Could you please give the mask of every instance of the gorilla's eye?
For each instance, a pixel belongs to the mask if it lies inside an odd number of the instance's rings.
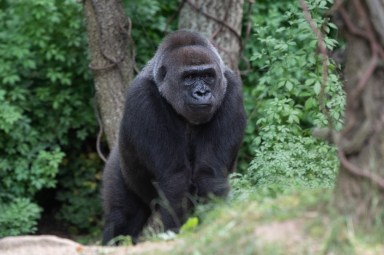
[[[195,83],[196,79],[196,78],[193,74],[189,74],[185,76],[184,77],[184,83],[187,85],[191,85]]]
[[[165,66],[161,66],[158,71],[158,75],[157,75],[160,82],[163,81],[167,73],[166,67]]]
[[[202,76],[202,80],[203,79],[205,83],[211,84],[214,83],[215,79],[215,75],[212,73],[206,73]]]
[[[184,82],[184,84],[188,86],[192,85],[198,81],[203,82],[207,84],[213,84],[215,81],[216,77],[215,70],[212,68],[204,68],[206,69],[200,68],[195,68],[197,69],[189,70],[187,71],[182,74],[182,78]]]

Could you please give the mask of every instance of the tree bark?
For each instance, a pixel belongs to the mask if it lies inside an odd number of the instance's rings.
[[[241,27],[243,12],[243,6],[244,0],[186,0],[180,12],[179,21],[179,29],[188,29],[200,32],[208,36],[217,48],[225,64],[229,66],[233,70],[238,70],[239,59],[241,47]]]
[[[345,126],[340,135],[339,154],[341,166],[336,184],[334,202],[339,211],[352,217],[356,227],[365,230],[370,229],[374,226],[384,221],[384,82],[384,69],[381,63],[384,59],[383,40],[384,23],[382,17],[377,17],[375,13],[384,13],[384,1],[378,0],[367,1],[357,0],[348,0],[338,9],[343,21],[343,30],[345,35],[346,43],[345,89],[347,94],[347,101],[345,121]]]
[[[93,71],[97,102],[103,128],[110,149],[115,142],[118,134],[118,129],[122,115],[126,89],[133,77],[133,62],[131,59],[131,53],[129,49],[130,23],[129,19],[125,16],[122,2],[119,0],[84,0],[84,9],[91,59],[90,67]]]

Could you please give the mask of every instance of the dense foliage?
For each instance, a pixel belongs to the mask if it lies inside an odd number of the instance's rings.
[[[0,202],[2,206],[0,213],[0,236],[26,233],[36,230],[35,224],[40,212],[36,206],[36,195],[48,188],[61,187],[59,194],[75,193],[79,186],[77,182],[96,182],[88,175],[95,175],[100,169],[88,169],[87,175],[81,176],[79,169],[87,163],[77,155],[86,155],[94,149],[84,149],[85,142],[96,133],[96,128],[92,106],[92,85],[87,67],[87,60],[84,51],[86,45],[81,17],[81,5],[74,0],[59,1],[45,0],[34,1],[22,0],[2,1],[0,3],[0,22],[2,29],[0,33],[0,84]],[[80,194],[84,201],[97,200],[97,192],[94,188],[91,195]],[[83,207],[76,212],[91,217],[87,208]],[[57,178],[59,172],[65,178],[61,179]],[[62,201],[70,205],[74,201]],[[77,177],[76,182],[70,176]],[[69,220],[71,215],[63,217]],[[83,185],[82,189],[88,188]]]
[[[327,126],[327,119],[320,110],[319,103],[319,96],[322,80],[322,61],[317,52],[317,41],[315,36],[304,16],[298,1],[292,0],[283,1],[258,1],[254,8],[252,18],[254,34],[248,41],[247,49],[252,65],[252,71],[243,78],[245,85],[245,104],[249,117],[244,149],[240,163],[240,167],[245,173],[246,180],[259,189],[267,186],[276,188],[274,192],[278,192],[288,186],[302,185],[312,187],[329,187],[333,185],[338,165],[335,149],[331,146],[322,141],[317,140],[311,136],[311,128]],[[342,124],[341,118],[345,102],[345,98],[339,78],[335,72],[336,68],[332,61],[329,64],[329,75],[326,91],[325,101],[336,129],[340,129]],[[319,27],[323,24],[322,15],[332,1],[312,0],[309,3],[313,18]],[[334,39],[327,37],[325,41],[329,51],[333,51],[337,43]],[[323,26],[328,34],[334,32],[335,27],[331,22]],[[248,166],[249,161],[244,161],[244,157],[249,154],[253,155],[253,159],[248,170],[244,171]]]
[[[0,227],[1,225],[0,233],[0,237],[9,236],[13,236],[21,234],[33,232],[37,230],[36,226],[36,222],[40,216],[41,209],[37,205],[33,203],[29,200],[24,198],[15,198],[12,203],[4,204],[0,204]]]

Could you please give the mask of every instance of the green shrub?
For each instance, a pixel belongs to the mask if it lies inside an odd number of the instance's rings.
[[[254,8],[254,14],[252,18],[255,33],[248,42],[247,52],[251,57],[252,68],[255,72],[244,78],[245,88],[245,106],[248,113],[248,126],[246,131],[245,144],[242,154],[255,156],[248,170],[244,170],[244,155],[239,164],[247,179],[258,188],[265,186],[273,186],[278,189],[289,186],[329,187],[333,185],[338,165],[335,148],[322,141],[317,140],[311,136],[311,128],[327,126],[327,119],[320,110],[319,103],[319,96],[322,80],[322,61],[317,52],[317,41],[303,14],[298,1],[292,0],[283,1],[258,1]],[[345,102],[345,97],[340,80],[335,72],[336,68],[331,60],[329,66],[329,77],[326,89],[326,105],[329,109],[335,128],[340,129],[342,125],[341,119]],[[309,4],[313,18],[319,27],[322,23],[322,15],[332,1],[310,0]],[[335,40],[328,37],[325,40],[328,50],[332,51],[337,44]],[[328,23],[325,28],[328,33],[333,32],[335,28],[334,24]]]
[[[35,203],[31,203],[28,199],[19,198],[10,203],[4,204],[0,204],[0,237],[10,236],[14,236],[27,233],[32,233],[37,230],[36,226],[36,222],[40,216],[41,210]]]
[[[0,53],[1,57],[0,72],[0,203],[9,205],[11,209],[19,206],[21,201],[30,201],[27,208],[36,208],[35,195],[46,188],[54,188],[60,180],[56,179],[58,172],[70,176],[77,169],[71,168],[72,164],[82,164],[77,157],[84,153],[85,142],[96,133],[96,124],[92,107],[92,84],[87,67],[88,63],[84,50],[86,46],[84,30],[82,23],[82,6],[76,0],[40,0],[36,1],[22,0],[0,0],[0,21]],[[2,228],[2,234],[22,234],[32,231],[39,215],[33,209],[30,215],[20,212],[20,224],[15,224],[12,228]],[[3,225],[14,224],[15,216],[0,211]],[[88,212],[89,207],[80,209]]]
[[[99,233],[101,226],[100,214],[101,210],[101,203],[99,186],[101,179],[100,167],[101,163],[97,154],[93,153],[78,156],[76,160],[67,167],[72,171],[58,173],[58,177],[60,181],[58,186],[61,191],[57,196],[57,199],[61,202],[62,206],[57,216],[61,220],[67,223],[70,227],[70,234],[78,234],[83,231],[89,231]]]

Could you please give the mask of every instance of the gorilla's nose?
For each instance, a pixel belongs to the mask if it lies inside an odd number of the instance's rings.
[[[196,100],[204,102],[208,101],[211,97],[212,96],[210,88],[206,86],[198,86],[200,87],[196,87],[193,91],[193,93],[192,95]]]

